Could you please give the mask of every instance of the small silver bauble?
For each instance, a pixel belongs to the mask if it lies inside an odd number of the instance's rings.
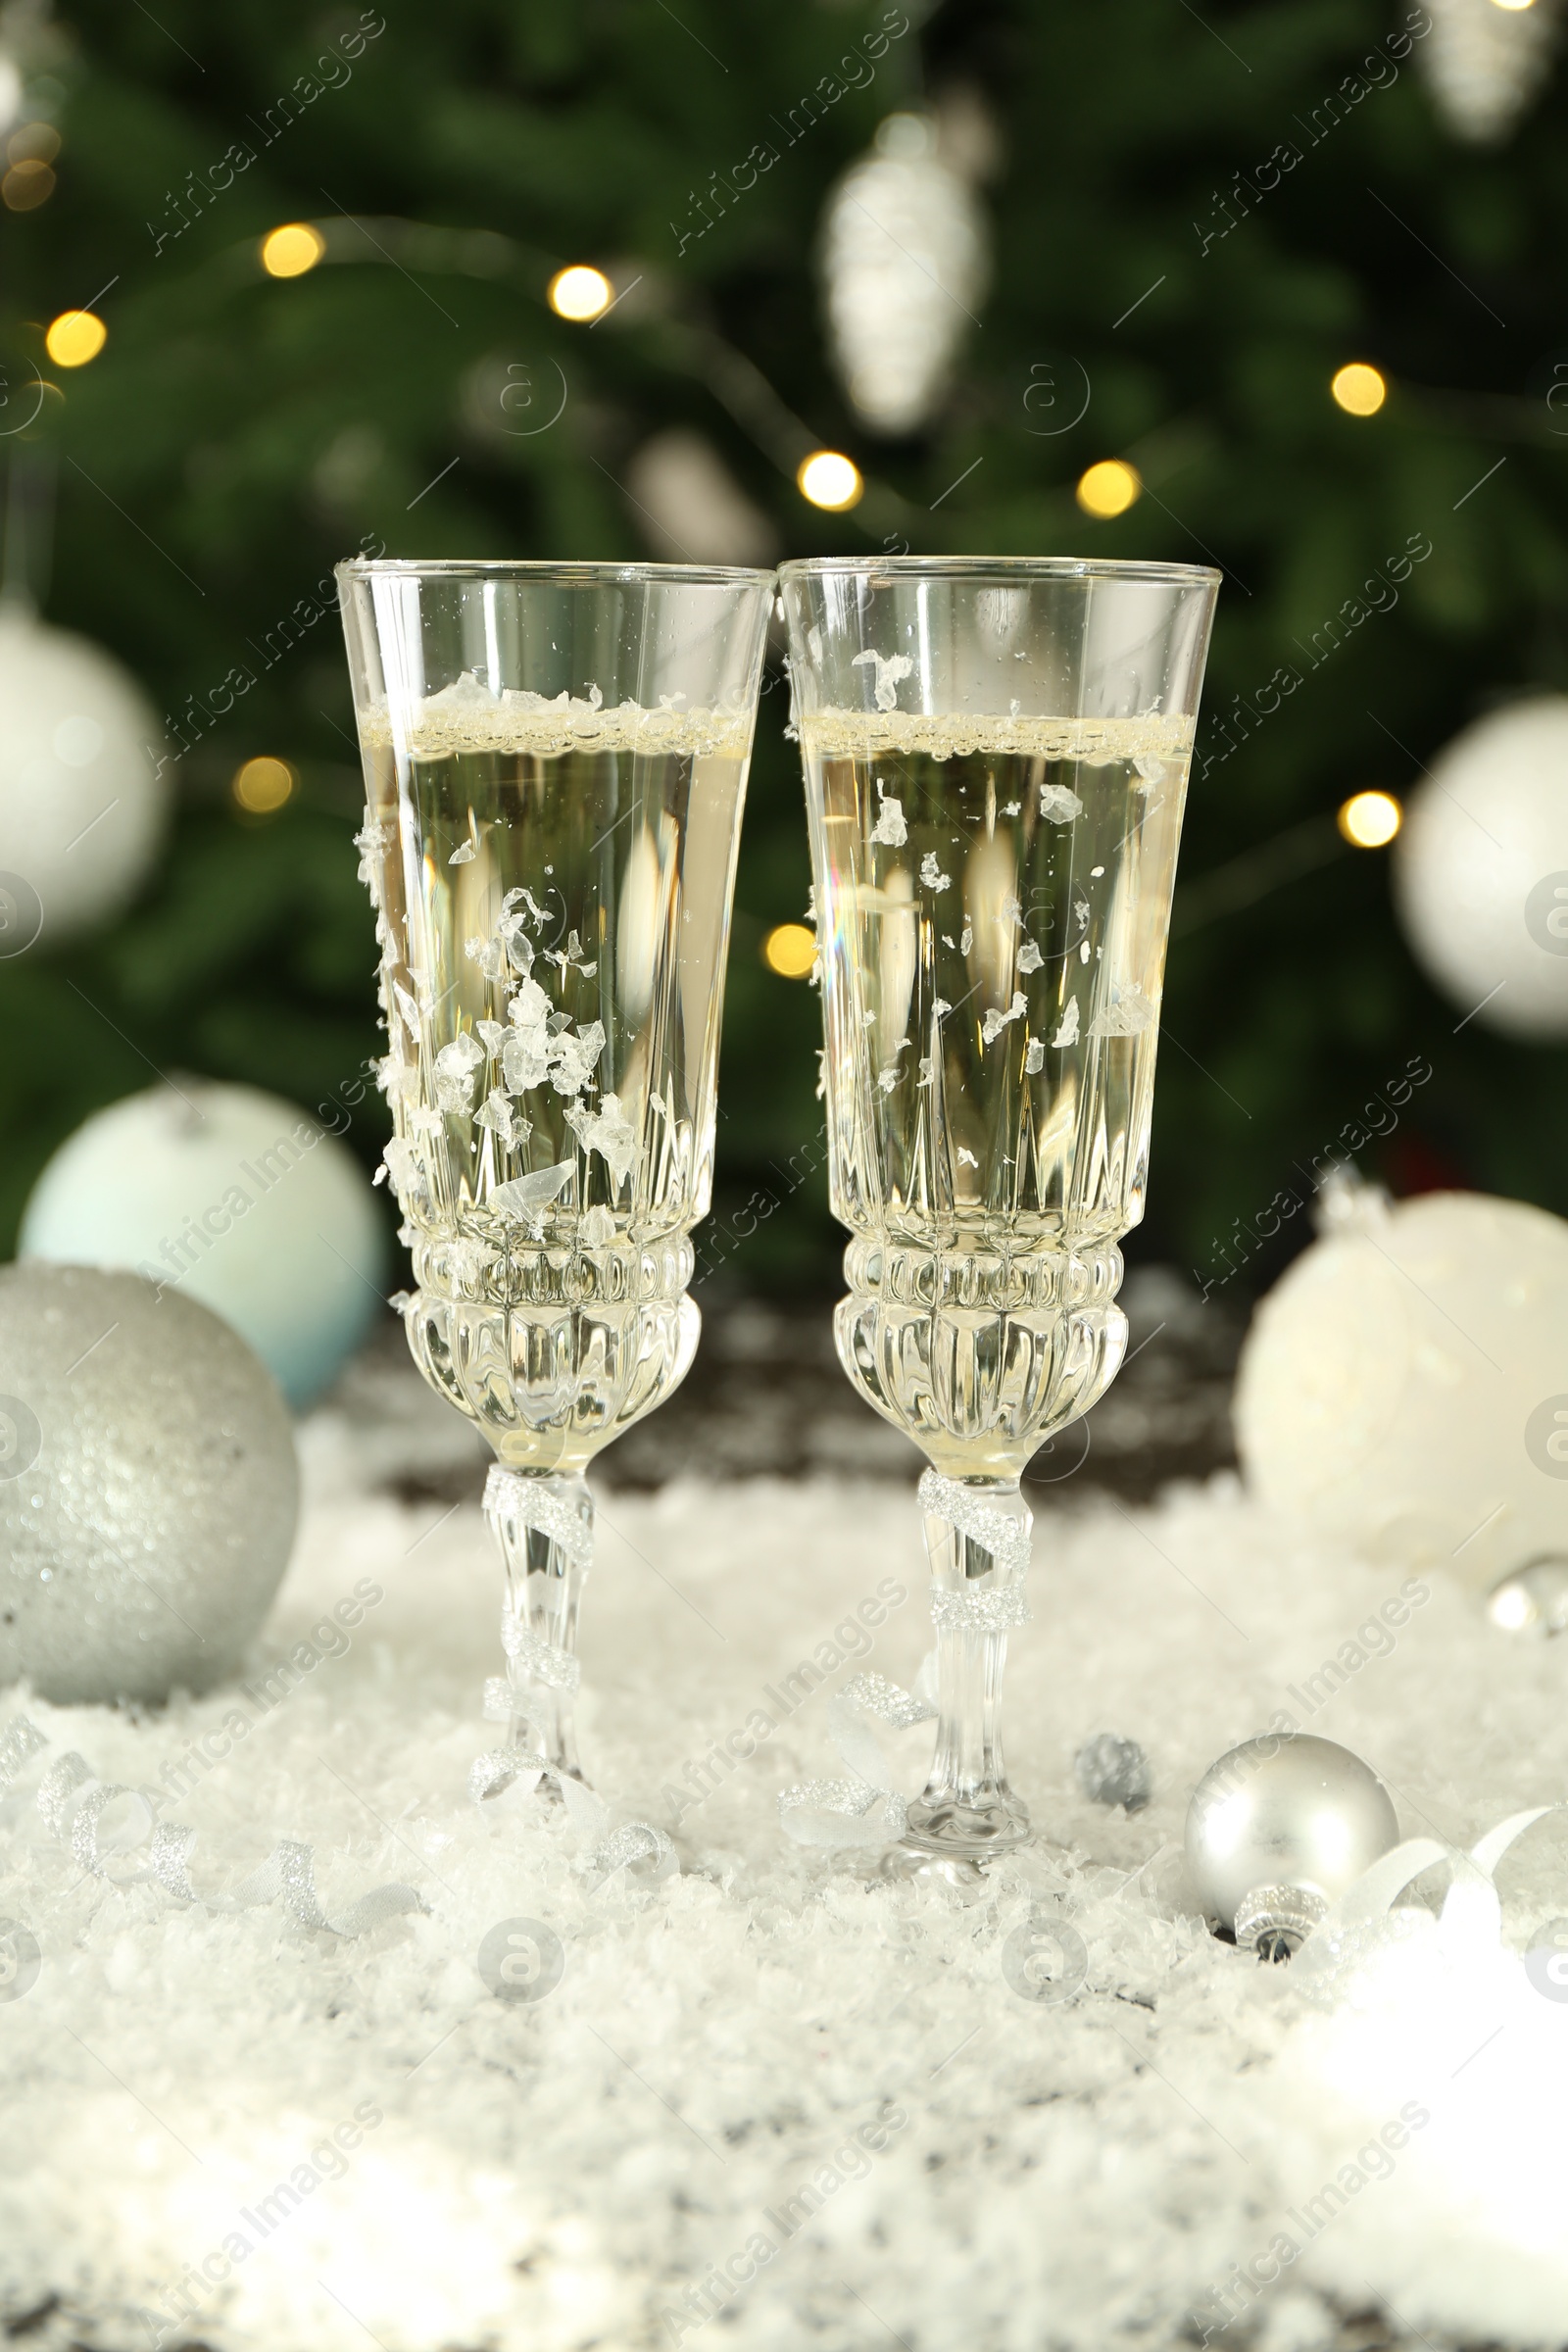
[[[1383,1784],[1365,1763],[1339,1744],[1308,1735],[1274,1735],[1247,1741],[1219,1759],[1200,1780],[1189,1808],[1185,1833],[1186,1855],[1193,1882],[1211,1919],[1234,1932],[1238,1945],[1272,1959],[1288,1959],[1339,1896],[1398,1840],[1396,1811]]]
[[[1121,1805],[1129,1814],[1147,1805],[1152,1793],[1152,1778],[1148,1758],[1138,1742],[1107,1733],[1093,1738],[1080,1747],[1074,1759],[1075,1776],[1082,1792],[1093,1801],[1109,1806]]]
[[[1488,1597],[1488,1616],[1501,1630],[1544,1638],[1568,1631],[1568,1557],[1551,1555],[1537,1558],[1501,1579]]]
[[[239,1336],[205,1306],[128,1274],[28,1261],[0,1268],[0,1685],[26,1676],[40,1694],[56,1703],[163,1698],[176,1686],[199,1692],[232,1670],[266,1612],[287,1562],[297,1514],[298,1478],[290,1421],[271,1377]]]

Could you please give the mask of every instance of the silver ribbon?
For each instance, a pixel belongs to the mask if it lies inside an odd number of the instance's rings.
[[[1467,1850],[1428,1838],[1406,1840],[1374,1863],[1326,1913],[1292,1966],[1292,1982],[1313,1998],[1329,2004],[1341,1998],[1362,1965],[1408,1930],[1434,1931],[1430,1912],[1396,1912],[1394,1906],[1415,1879],[1435,1864],[1446,1864],[1451,1879],[1435,1931],[1455,1954],[1491,1952],[1501,1947],[1502,1911],[1494,1873],[1517,1838],[1547,1815],[1568,1811],[1568,1802],[1558,1801],[1509,1815]]]
[[[1029,1625],[1032,1614],[1026,1592],[1018,1587],[1001,1591],[979,1591],[934,1587],[930,1598],[932,1621],[937,1633],[1003,1634]]]
[[[782,1828],[799,1843],[830,1850],[871,1846],[898,1839],[906,1826],[906,1800],[899,1791],[872,1723],[900,1730],[936,1717],[936,1707],[918,1688],[933,1681],[934,1656],[923,1663],[914,1695],[876,1672],[857,1675],[827,1704],[829,1730],[850,1777],[839,1780],[812,1780],[782,1790],[777,1800]]]
[[[543,1754],[516,1745],[482,1752],[469,1767],[469,1794],[477,1804],[498,1797],[521,1779],[533,1787],[543,1780],[554,1784],[580,1844],[572,1869],[580,1876],[592,1881],[590,1891],[599,1892],[620,1872],[639,1863],[652,1866],[638,1871],[639,1882],[658,1882],[679,1873],[679,1862],[667,1834],[639,1819],[612,1829],[609,1807],[580,1782],[555,1768]],[[514,1692],[505,1681],[494,1677],[486,1686],[486,1716],[492,1719],[512,1720]]]
[[[502,1642],[507,1657],[530,1680],[560,1690],[575,1691],[581,1684],[581,1663],[574,1655],[538,1634],[509,1602],[503,1609]]]
[[[354,1936],[390,1917],[428,1909],[416,1889],[392,1883],[372,1889],[334,1919],[325,1912],[316,1888],[313,1848],[294,1839],[280,1839],[268,1859],[237,1886],[223,1893],[199,1890],[191,1880],[187,1857],[198,1833],[182,1824],[157,1824],[157,1797],[150,1791],[99,1781],[79,1752],[70,1751],[47,1767],[35,1796],[39,1815],[52,1837],[70,1848],[82,1870],[117,1884],[159,1883],[172,1898],[215,1912],[236,1912],[280,1900],[302,1928]],[[48,1748],[48,1740],[24,1717],[18,1716],[0,1733],[0,1789],[13,1784],[31,1757]],[[147,1862],[123,1875],[111,1875],[109,1861],[147,1844]],[[122,1799],[131,1799],[128,1820],[105,1838],[103,1814]]]
[[[941,1518],[992,1555],[1010,1580],[1026,1575],[1030,1564],[1029,1527],[986,1504],[976,1492],[927,1467],[917,1487],[917,1499],[923,1512]]]
[[[562,1502],[542,1479],[525,1476],[493,1463],[487,1477],[482,1504],[487,1514],[514,1516],[521,1528],[542,1533],[576,1565],[586,1568],[592,1563],[594,1544],[592,1529],[577,1512]]]

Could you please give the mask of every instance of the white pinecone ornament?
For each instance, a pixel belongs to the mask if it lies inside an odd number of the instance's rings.
[[[879,125],[870,155],[851,169],[831,193],[825,214],[822,264],[834,361],[857,411],[871,430],[891,437],[916,431],[930,418],[944,395],[957,350],[990,282],[989,243],[984,214],[970,183],[970,158],[958,141],[944,141],[930,118],[897,113]]]
[[[1503,0],[1425,0],[1433,26],[1417,51],[1441,117],[1458,137],[1475,144],[1497,143],[1507,137],[1545,80],[1557,32],[1557,0],[1530,0],[1522,7]]]

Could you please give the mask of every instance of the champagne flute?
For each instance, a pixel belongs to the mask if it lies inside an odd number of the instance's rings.
[[[477,1424],[495,1451],[484,1502],[506,1562],[505,1677],[488,1685],[486,1712],[510,1725],[507,1745],[478,1759],[471,1786],[488,1797],[526,1774],[553,1789],[583,1779],[572,1723],[579,1604],[593,1550],[593,1504],[582,1473],[599,1450],[671,1393],[690,1366],[699,1335],[690,1231],[710,1202],[718,1038],[736,855],[773,575],[763,571],[638,564],[362,561],[337,567],[368,795],[362,868],[377,910],[381,1002],[389,1048],[381,1072],[396,1131],[386,1152],[416,1287],[401,1303],[414,1359],[434,1389]]]
[[[1007,1636],[1026,1622],[1031,1522],[1019,1479],[1040,1444],[1098,1400],[1125,1350],[1119,1238],[1142,1217],[1165,945],[1195,718],[1219,575],[1201,567],[1074,560],[903,559],[798,562],[782,567],[794,708],[807,782],[821,954],[832,1208],[851,1234],[835,1329],[840,1361],[857,1392],[919,1446],[938,1659],[938,1729],[932,1773],[884,1867],[966,1875],[1031,1834],[1003,1763],[999,1713]]]

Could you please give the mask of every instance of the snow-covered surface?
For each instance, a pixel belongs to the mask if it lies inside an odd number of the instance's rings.
[[[837,1771],[823,1700],[863,1667],[910,1683],[927,1634],[913,1481],[759,1481],[606,1494],[583,1636],[586,1738],[596,1784],[617,1813],[674,1831],[686,1867],[661,1884],[588,1884],[566,1817],[516,1791],[481,1812],[466,1794],[483,1677],[497,1669],[497,1580],[475,1507],[399,1503],[367,1480],[368,1450],[338,1415],[303,1431],[310,1503],[294,1564],[242,1690],[140,1716],[18,1699],[57,1755],[74,1746],[105,1779],[148,1785],[227,1717],[230,1745],[164,1813],[198,1830],[189,1867],[199,1887],[231,1883],[287,1835],[311,1842],[329,1914],[386,1880],[414,1885],[429,1908],[347,1939],[300,1930],[281,1905],[221,1914],[86,1875],[37,1819],[37,1757],[5,1799],[0,1908],[41,1945],[37,1982],[0,2007],[0,2321],[60,2301],[24,2340],[43,2350],[187,2342],[277,2352],[728,2344],[768,2352],[906,2345],[907,2352],[1093,2352],[1200,2340],[1234,2264],[1281,2273],[1216,2341],[1281,2352],[1364,2341],[1352,2315],[1382,2309],[1396,2341],[1560,2341],[1568,2309],[1562,2115],[1568,2103],[1568,2006],[1535,1992],[1512,1954],[1463,1978],[1413,1957],[1388,2010],[1314,2008],[1291,1969],[1264,1970],[1205,1935],[1173,1858],[1189,1788],[1215,1755],[1285,1710],[1374,1762],[1397,1796],[1403,1829],[1466,1841],[1507,1811],[1568,1791],[1568,1644],[1511,1641],[1437,1573],[1386,1655],[1343,1649],[1396,1589],[1385,1572],[1306,1544],[1245,1499],[1229,1474],[1140,1510],[1103,1498],[1036,1518],[1033,1626],[1014,1641],[1006,1692],[1010,1770],[1048,1839],[967,1905],[940,1887],[876,1883],[786,1840],[774,1798],[791,1780]],[[1500,1872],[1510,1941],[1568,1909],[1564,1834],[1544,1823]],[[537,2001],[493,1996],[477,1960],[490,1930],[520,1918],[561,1939],[561,1981]],[[1153,1801],[1131,1818],[1088,1802],[1071,1768],[1080,1742],[1107,1730],[1138,1740],[1152,1761]],[[1033,2002],[1015,1960],[1033,1913],[1083,1936],[1087,1973],[1070,2000]],[[292,1651],[299,1687],[270,1705],[258,1673]],[[381,1592],[348,1633],[330,1615],[362,1579]],[[1345,1684],[1313,1709],[1304,1680],[1340,1652]],[[912,1788],[930,1726],[897,1736]],[[701,1763],[732,1733],[746,1759],[705,1777]],[[802,1660],[823,1684],[785,1712]]]

